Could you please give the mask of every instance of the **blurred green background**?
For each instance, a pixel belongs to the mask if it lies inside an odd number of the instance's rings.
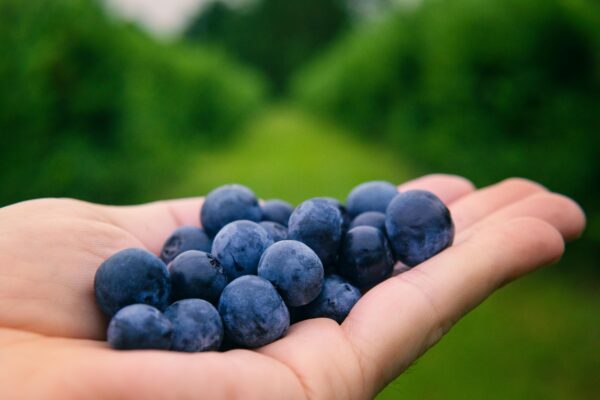
[[[529,177],[578,200],[588,213],[589,227],[580,242],[570,245],[562,262],[504,289],[459,323],[443,341],[382,392],[379,398],[464,399],[597,399],[600,370],[600,274],[597,264],[600,241],[600,3],[594,0],[302,0],[193,1],[201,3],[185,16],[179,30],[166,36],[117,12],[119,0],[30,0],[0,0],[0,206],[35,197],[70,196],[97,202],[124,204],[177,196],[200,195],[225,182],[249,184],[262,198],[280,197],[296,203],[310,196],[329,195],[343,199],[352,187],[363,180],[382,179],[398,182],[429,172],[461,173],[482,186],[512,175]]]

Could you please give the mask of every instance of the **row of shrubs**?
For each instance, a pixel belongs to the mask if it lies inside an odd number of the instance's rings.
[[[361,28],[346,37],[297,75],[292,83],[292,94],[296,101],[306,107],[343,123],[368,140],[377,140],[387,143],[427,171],[442,170],[470,176],[477,184],[487,184],[508,175],[526,176],[540,181],[551,188],[574,196],[597,216],[600,211],[600,165],[598,158],[600,147],[600,3],[593,0],[423,0],[418,7],[402,8],[392,16]]]
[[[62,194],[107,202],[125,202],[145,199],[171,183],[194,146],[214,146],[264,102],[264,83],[258,75],[234,63],[217,51],[200,47],[190,48],[175,44],[159,44],[138,30],[108,17],[100,5],[90,0],[61,0],[43,1],[0,0],[0,133],[2,141],[0,148],[0,206],[26,198]]]

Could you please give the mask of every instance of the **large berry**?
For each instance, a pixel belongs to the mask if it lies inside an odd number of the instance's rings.
[[[302,242],[309,246],[320,258],[325,268],[335,265],[337,261],[337,255],[341,240],[343,221],[340,210],[329,200],[320,198],[306,200],[295,209],[290,218],[288,230],[288,239],[295,240]]]
[[[292,205],[282,200],[275,199],[273,200],[269,200],[264,202],[261,207],[264,221],[270,221],[278,223],[286,227],[288,226],[288,221],[293,209]]]
[[[262,220],[262,212],[256,196],[251,190],[244,186],[235,184],[220,187],[210,192],[206,197],[201,210],[200,218],[202,226],[210,236],[214,236],[223,227],[231,222],[239,220],[248,220],[258,222]]]
[[[382,181],[372,181],[363,183],[352,189],[347,198],[346,205],[351,218],[353,218],[362,213],[370,211],[386,212],[387,207],[390,202],[398,193],[396,186],[388,182]]]
[[[224,290],[220,299],[218,309],[222,318],[227,338],[234,343],[243,347],[254,348],[266,345],[282,337],[288,329],[290,321],[289,312],[280,295],[270,282],[257,276],[243,276],[232,281]]]
[[[167,264],[171,262],[175,257],[184,252],[190,250],[196,250],[210,252],[212,245],[212,241],[202,229],[192,226],[183,226],[176,229],[165,242],[161,251],[160,258]]]
[[[242,220],[230,223],[224,227],[215,237],[213,242],[212,253],[219,261],[224,269],[229,279],[231,280],[243,275],[256,274],[259,260],[266,248],[273,244],[273,241],[265,229],[255,222]]]
[[[171,296],[172,300],[176,300],[192,298],[204,299],[214,304],[217,304],[220,294],[228,282],[224,271],[217,259],[210,254],[203,251],[190,250],[180,254],[169,265],[169,269],[171,280]]]
[[[284,240],[274,244],[267,249],[261,258],[258,268],[258,276],[270,281],[278,290],[287,305],[296,307],[304,305],[315,299],[321,291],[324,273],[322,264],[316,253],[303,243],[291,240]]]
[[[130,248],[118,252],[103,262],[96,272],[94,282],[95,295],[97,304],[106,315],[112,316],[119,310],[127,305],[139,303],[147,304],[162,310],[167,306],[170,292],[170,287],[168,271],[166,265],[157,257],[146,250],[135,248]]]
[[[383,232],[385,232],[385,214],[381,212],[375,211],[367,211],[356,216],[350,225],[350,229],[354,228],[358,226],[371,226],[381,230]]]
[[[317,199],[323,199],[327,201],[333,205],[337,207],[340,212],[341,213],[343,222],[342,227],[343,232],[345,232],[348,228],[350,224],[350,216],[347,209],[338,199],[331,197],[317,197]]]
[[[276,242],[287,239],[288,232],[287,227],[280,224],[276,222],[268,221],[263,221],[258,224],[265,229],[273,241]]]
[[[414,266],[430,258],[452,244],[454,236],[454,225],[449,211],[440,199],[430,192],[419,190],[412,190],[397,195],[389,205],[386,214],[386,231],[397,259],[410,267]]]
[[[166,350],[170,348],[172,341],[173,330],[171,322],[157,308],[143,304],[134,304],[123,308],[113,316],[110,322],[107,333],[107,341],[114,349],[162,349]]]
[[[389,277],[394,267],[394,258],[387,239],[384,233],[379,229],[369,226],[358,226],[348,231],[344,237],[341,248],[340,254],[339,273],[359,288],[368,288],[379,283]]]
[[[332,319],[341,324],[357,301],[362,296],[358,289],[342,278],[336,275],[331,275],[325,278],[322,291],[314,301],[302,308],[302,318],[318,318],[323,317]]]
[[[204,300],[198,299],[186,299],[174,303],[165,310],[165,315],[171,322],[173,326],[173,336],[171,348],[173,350],[185,352],[197,352],[218,350],[223,340],[223,325],[219,314],[213,305]]]

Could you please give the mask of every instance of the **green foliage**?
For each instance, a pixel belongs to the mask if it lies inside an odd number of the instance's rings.
[[[96,4],[86,0],[64,0],[23,2],[16,0],[0,0],[0,47],[4,56],[0,59],[0,130],[3,141],[0,150],[0,186],[0,205],[32,197],[66,195],[106,202],[124,202],[147,197],[154,185],[168,185],[182,158],[190,154],[189,146],[209,145],[230,132],[263,102],[263,84],[256,75],[235,65],[216,51],[158,44],[131,27],[124,26],[108,19]]]
[[[600,142],[600,6],[592,0],[425,0],[417,9],[404,9],[384,21],[366,26],[339,42],[334,49],[301,72],[293,81],[294,98],[308,108],[329,116],[353,128],[367,138],[380,137],[408,156],[424,170],[441,170],[469,176],[479,184],[486,184],[510,175],[526,176],[542,182],[551,188],[574,196],[598,211],[600,171],[598,160]]]
[[[243,61],[257,68],[272,80],[275,90],[281,92],[288,80],[290,73],[330,42],[348,25],[349,12],[343,0],[308,0],[298,1],[276,0],[257,0],[244,7],[232,7],[221,1],[213,1],[191,24],[186,34],[189,39],[202,43],[211,43],[221,46]]]

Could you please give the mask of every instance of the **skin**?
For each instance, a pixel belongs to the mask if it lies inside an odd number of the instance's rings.
[[[564,250],[564,241],[578,238],[585,226],[585,217],[578,205],[566,197],[551,193],[537,183],[513,178],[476,191],[468,180],[455,176],[431,175],[401,185],[399,190],[420,189],[432,191],[449,206],[456,224],[455,245],[409,271],[386,280],[364,295],[341,326],[330,320],[314,319],[293,325],[286,337],[256,351],[234,350],[223,353],[186,354],[157,351],[113,351],[103,341],[107,322],[94,303],[92,283],[95,271],[104,258],[125,247],[140,246],[158,254],[165,239],[178,226],[197,223],[201,198],[158,202],[139,206],[120,207],[102,206],[68,199],[45,199],[24,202],[0,209],[0,398],[88,399],[220,398],[267,399],[363,399],[372,397],[434,344],[464,315],[505,284],[540,267],[558,261]]]

